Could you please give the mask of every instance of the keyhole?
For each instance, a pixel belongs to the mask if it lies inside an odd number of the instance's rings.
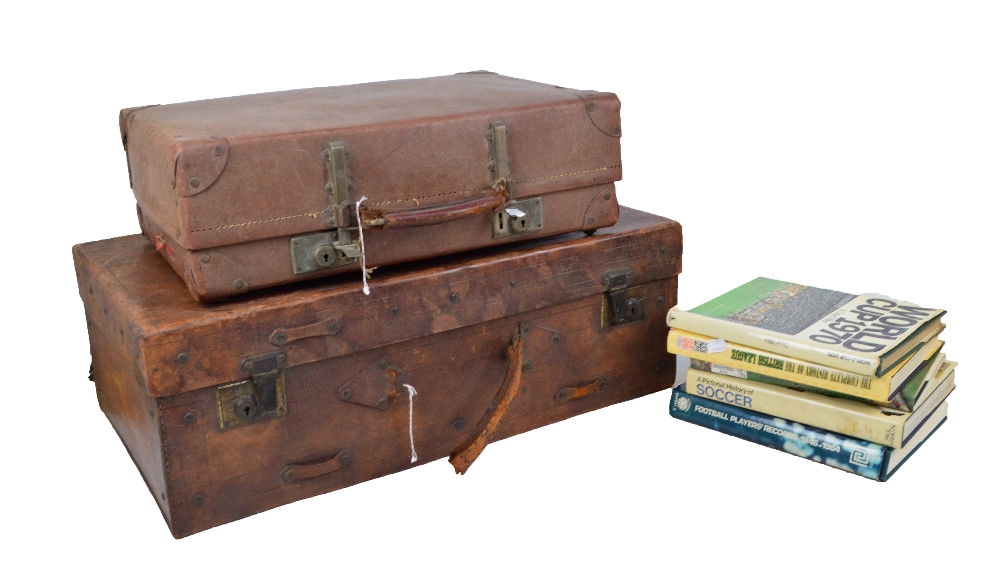
[[[526,220],[522,218],[519,222],[522,229],[526,227]]]
[[[500,212],[502,213],[498,213],[498,218],[499,228],[501,231],[504,230],[504,213]]]
[[[249,397],[243,397],[236,401],[234,409],[236,416],[249,420],[255,416],[257,408],[255,401]]]
[[[329,254],[323,254],[323,259],[324,263],[325,263],[329,262]]]
[[[639,301],[633,298],[628,300],[625,305],[625,318],[630,320],[637,318],[639,309]]]

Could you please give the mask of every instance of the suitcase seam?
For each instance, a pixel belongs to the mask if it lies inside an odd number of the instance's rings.
[[[326,212],[324,211],[305,213],[263,220],[253,221],[210,228],[203,228],[189,231],[192,233],[235,228],[310,216],[315,217]],[[393,204],[464,193],[490,189],[488,186],[422,196],[372,203],[368,206],[379,206],[389,204]],[[523,180],[512,180],[513,183],[528,183],[609,170],[621,168],[621,164],[555,175]]]

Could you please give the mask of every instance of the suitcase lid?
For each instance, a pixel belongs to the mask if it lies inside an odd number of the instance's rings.
[[[614,292],[679,274],[681,267],[681,226],[674,221],[622,207],[620,223],[589,236],[575,233],[437,259],[415,266],[380,269],[370,282],[371,296],[362,294],[360,275],[349,274],[298,284],[280,292],[262,292],[244,296],[238,303],[198,304],[145,237],[136,235],[77,245],[74,250],[81,295],[87,307],[88,324],[112,325],[137,364],[137,375],[151,396],[159,397],[246,379],[242,364],[251,357],[282,355],[281,364],[290,367],[507,317],[589,296]]]
[[[349,208],[364,196],[366,218],[376,221],[385,214],[480,200],[499,193],[509,198],[523,198],[555,191],[614,182],[621,179],[619,99],[613,94],[569,89],[482,72],[440,77],[267,93],[121,110],[120,124],[133,190],[142,211],[186,249],[192,250],[350,226],[354,218]]]

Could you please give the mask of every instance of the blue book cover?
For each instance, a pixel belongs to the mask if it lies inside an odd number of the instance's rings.
[[[683,384],[673,390],[670,411],[672,417],[801,457],[878,481],[886,481],[946,419],[947,403],[941,404],[915,434],[914,442],[901,450],[854,438],[702,398],[687,395]]]

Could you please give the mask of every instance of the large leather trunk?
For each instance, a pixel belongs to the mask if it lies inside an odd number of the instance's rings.
[[[122,110],[120,121],[133,190],[138,203],[142,229],[183,278],[196,299],[219,299],[255,289],[362,268],[359,228],[364,228],[364,264],[369,268],[572,231],[588,231],[612,225],[619,215],[614,183],[621,179],[619,99],[613,94],[568,89],[481,72],[450,76],[261,94]]]
[[[578,233],[525,242],[386,270],[365,297],[353,275],[307,282],[280,293],[258,293],[238,302],[197,304],[148,241],[137,235],[75,246],[74,251],[81,295],[84,300],[93,356],[92,376],[101,406],[141,472],[175,537],[181,537],[274,507],[446,457],[463,473],[487,443],[672,386],[675,362],[665,350],[667,309],[676,304],[677,276],[681,268],[681,228],[676,222],[625,208],[620,223],[589,236]]]

